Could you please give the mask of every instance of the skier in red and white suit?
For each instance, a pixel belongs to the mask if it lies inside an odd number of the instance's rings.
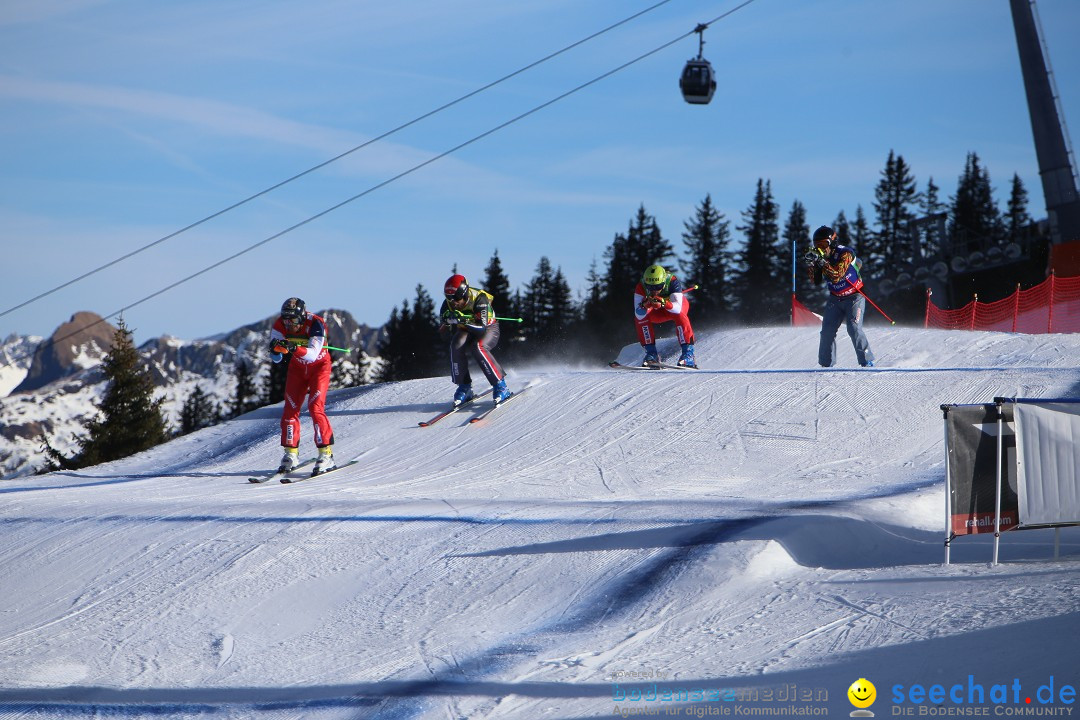
[[[661,266],[654,264],[646,269],[641,280],[635,287],[634,302],[635,324],[639,341],[646,353],[642,366],[651,366],[660,363],[656,345],[655,323],[670,322],[675,323],[677,339],[683,351],[677,365],[696,368],[694,349],[694,334],[689,318],[689,301],[686,297],[687,291],[680,280]]]
[[[331,375],[332,359],[326,347],[326,333],[325,322],[320,316],[307,312],[304,302],[298,298],[289,298],[283,303],[280,316],[274,323],[271,330],[271,352],[274,363],[280,362],[285,355],[291,355],[285,387],[285,399],[281,421],[281,444],[285,452],[279,472],[289,472],[298,465],[298,450],[301,432],[300,414],[306,396],[314,429],[315,441],[319,454],[313,474],[324,472],[334,467],[332,450],[333,430],[325,412],[325,403]]]

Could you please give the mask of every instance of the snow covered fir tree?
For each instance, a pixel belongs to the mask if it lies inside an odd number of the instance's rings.
[[[109,383],[99,404],[100,417],[92,419],[86,424],[86,434],[78,439],[78,451],[73,457],[66,457],[53,448],[46,436],[42,436],[45,453],[48,459],[46,470],[82,468],[127,457],[165,442],[169,437],[162,411],[163,398],[154,398],[155,390],[153,381],[134,346],[131,333],[121,318],[112,339],[112,347],[101,363],[101,371]]]

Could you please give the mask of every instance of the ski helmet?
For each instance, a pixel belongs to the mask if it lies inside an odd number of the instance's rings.
[[[650,292],[659,292],[672,276],[662,266],[655,264],[647,267],[642,277],[642,283],[646,290]]]
[[[836,237],[836,233],[831,227],[823,225],[814,231],[812,239],[815,246],[826,248],[831,246],[832,240]]]
[[[304,301],[299,298],[293,297],[286,300],[281,307],[281,318],[286,322],[295,325],[299,325],[306,317],[306,307]]]
[[[469,287],[466,278],[460,274],[455,274],[446,280],[444,287],[444,294],[449,301],[459,301],[465,299],[469,291]]]

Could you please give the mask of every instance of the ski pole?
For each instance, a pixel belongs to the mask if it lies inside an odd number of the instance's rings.
[[[324,345],[324,349],[345,352],[351,352],[351,349]],[[304,343],[289,340],[288,343],[294,347],[301,347]]]
[[[494,319],[500,321],[508,321],[521,323],[524,322],[523,318],[496,317],[495,317]]]
[[[884,317],[893,325],[897,324],[893,319],[886,314],[871,298],[865,294],[862,289],[857,289],[860,294]]]

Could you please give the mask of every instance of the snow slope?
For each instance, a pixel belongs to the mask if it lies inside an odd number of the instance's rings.
[[[1006,533],[996,568],[986,536],[957,539],[951,566],[943,566],[944,490],[942,403],[985,402],[996,396],[1080,397],[1079,336],[869,329],[882,368],[859,369],[845,336],[840,343],[841,369],[815,369],[816,333],[806,328],[719,331],[699,338],[700,371],[621,371],[583,366],[516,368],[509,385],[529,390],[486,422],[469,426],[465,412],[429,429],[416,427],[453,393],[446,378],[352,388],[330,395],[339,462],[361,455],[358,465],[305,484],[251,485],[245,479],[276,464],[279,407],[266,408],[122,461],[86,470],[0,482],[0,717],[351,718],[579,718],[648,713],[699,717],[746,708],[815,710],[837,716],[853,710],[845,691],[859,677],[877,684],[876,716],[899,713],[893,687],[1009,684],[1030,697],[1044,684],[1079,686],[1080,530],[1061,531],[1061,559],[1053,560],[1053,530]],[[641,351],[630,345],[620,358],[634,363]],[[313,451],[305,424],[304,453]]]

